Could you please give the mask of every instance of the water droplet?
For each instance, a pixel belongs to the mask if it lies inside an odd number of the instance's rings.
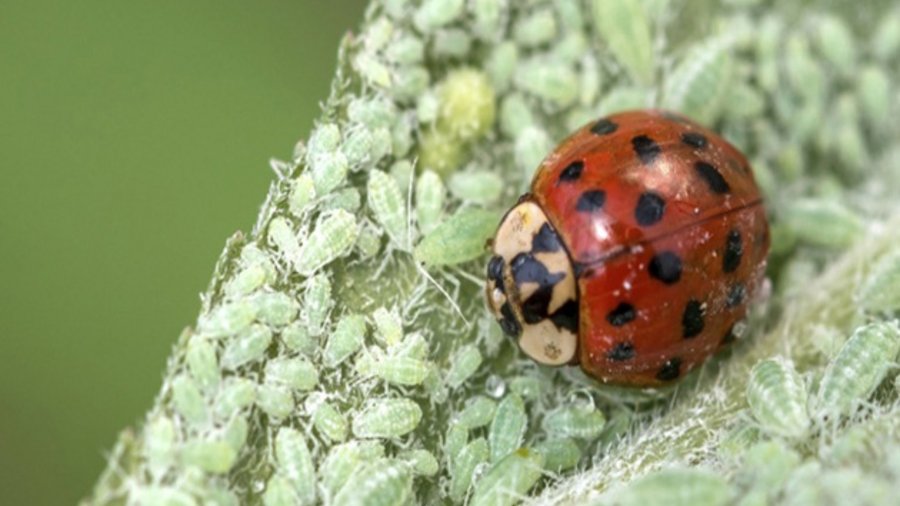
[[[496,375],[492,374],[487,379],[485,383],[485,390],[488,395],[494,398],[499,398],[503,396],[506,390],[506,385],[503,379]]]
[[[251,486],[254,493],[262,493],[265,488],[265,482],[262,480],[254,480]]]

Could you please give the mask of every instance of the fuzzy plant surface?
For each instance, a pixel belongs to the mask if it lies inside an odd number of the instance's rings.
[[[896,319],[900,302],[900,89],[900,8],[888,2],[726,0],[373,0],[362,26],[342,40],[332,91],[308,140],[298,143],[291,160],[271,162],[275,175],[253,230],[228,238],[202,302],[199,318],[176,339],[159,394],[140,426],[122,432],[87,504],[196,505],[592,504],[743,505],[770,504],[895,504],[900,491],[900,382],[895,381],[900,332]],[[736,345],[669,389],[641,390],[603,386],[573,368],[546,368],[526,360],[487,312],[483,299],[484,244],[553,146],[578,126],[617,111],[650,107],[672,109],[715,129],[749,155],[773,226],[767,295],[736,330]]]

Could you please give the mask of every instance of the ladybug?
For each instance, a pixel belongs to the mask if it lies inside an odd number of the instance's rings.
[[[549,365],[578,364],[588,375],[607,383],[636,386],[657,386],[676,380],[734,339],[733,326],[747,314],[748,303],[763,282],[770,237],[764,205],[750,167],[742,153],[715,133],[684,117],[663,111],[641,110],[620,113],[589,123],[564,140],[539,166],[530,189],[503,217],[490,246],[493,254],[487,266],[486,299],[503,330],[536,362]]]

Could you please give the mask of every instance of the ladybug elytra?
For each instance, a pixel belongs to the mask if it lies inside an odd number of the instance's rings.
[[[737,149],[714,133],[685,118],[662,111],[630,111],[587,124],[561,143],[539,166],[530,189],[502,219],[492,244],[493,255],[487,267],[486,293],[489,306],[505,332],[535,361],[549,365],[578,364],[589,375],[604,382],[640,386],[671,383],[733,339],[733,326],[746,315],[748,303],[763,281],[769,240],[765,210],[749,164]]]

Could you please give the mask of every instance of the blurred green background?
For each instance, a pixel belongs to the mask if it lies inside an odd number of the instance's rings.
[[[250,228],[270,180],[269,157],[288,158],[296,140],[306,136],[328,91],[340,37],[362,19],[364,0],[162,1],[147,2],[2,0],[0,16],[0,361],[0,504],[72,504],[89,491],[119,430],[140,420],[158,390],[166,356],[182,328],[194,321],[214,263],[230,233]]]

